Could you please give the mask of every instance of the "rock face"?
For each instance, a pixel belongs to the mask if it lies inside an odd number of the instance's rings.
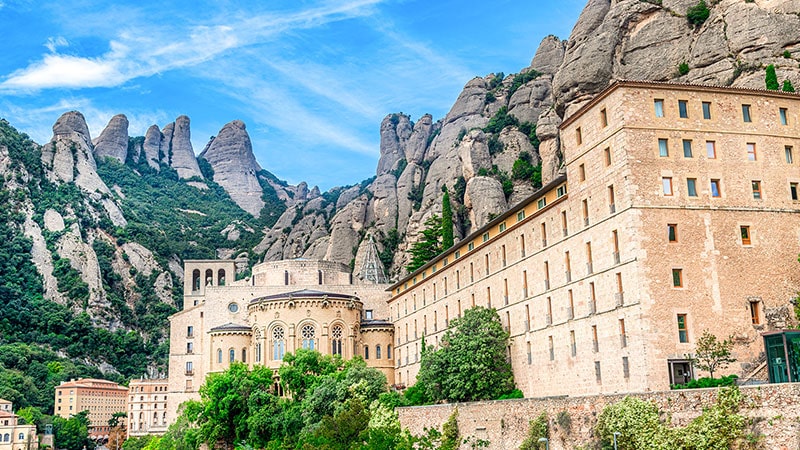
[[[257,173],[261,170],[253,154],[251,142],[244,123],[237,120],[225,125],[199,156],[209,162],[214,171],[214,181],[222,186],[231,197],[240,207],[257,218],[265,204],[262,199],[263,191],[257,177]]]
[[[116,159],[121,163],[125,162],[128,150],[128,128],[129,122],[125,115],[120,114],[112,117],[107,126],[98,138],[94,142],[94,154],[95,158],[110,157]]]
[[[162,152],[163,152],[164,136],[159,129],[157,125],[153,125],[147,129],[143,145],[143,150],[147,164],[152,168],[156,170],[160,170],[160,164]]]
[[[194,177],[203,178],[196,159],[191,142],[190,123],[189,117],[182,115],[177,118],[174,123],[168,124],[162,131],[164,138],[164,144],[161,149],[166,149],[162,162],[164,162],[177,171],[178,175],[181,179],[188,179]]]

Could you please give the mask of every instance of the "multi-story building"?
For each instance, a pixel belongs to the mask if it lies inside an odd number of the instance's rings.
[[[235,265],[233,261],[205,260],[185,261],[184,309],[171,317],[167,424],[175,420],[180,404],[190,399],[199,399],[198,390],[209,374],[226,370],[232,362],[263,365],[273,369],[280,368],[284,354],[302,348],[318,350],[322,353],[339,355],[346,360],[358,355],[365,359],[367,365],[383,371],[387,376],[389,383],[393,383],[392,324],[386,321],[388,317],[386,283],[381,283],[382,269],[373,248],[371,260],[366,261],[360,277],[354,277],[349,267],[339,263],[301,259],[255,264],[250,278],[235,281]],[[381,276],[363,276],[371,270]]]
[[[35,425],[31,424],[19,424],[19,416],[13,413],[13,406],[12,402],[0,398],[0,450],[34,450],[38,449],[39,443]]]
[[[168,380],[164,378],[142,378],[130,380],[128,390],[127,415],[127,436],[160,435],[165,433],[167,429],[167,404]]]
[[[88,411],[88,418],[90,422],[89,435],[94,439],[101,440],[108,439],[110,428],[108,422],[115,413],[127,412],[127,400],[128,388],[107,380],[95,379],[80,379],[63,382],[55,388],[55,405],[54,409],[55,415],[66,418],[83,411]]]
[[[696,339],[706,330],[721,338],[733,337],[738,365],[730,370],[744,376],[764,361],[761,333],[790,325],[791,303],[800,288],[800,202],[797,195],[800,182],[800,96],[783,92],[663,83],[618,81],[566,118],[559,128],[565,170],[534,194],[391,287],[390,319],[395,325],[395,382],[413,384],[419,369],[422,339],[436,346],[451,320],[475,305],[495,307],[512,340],[508,350],[517,385],[528,396],[630,392],[666,389],[696,376],[686,355],[694,352]]]

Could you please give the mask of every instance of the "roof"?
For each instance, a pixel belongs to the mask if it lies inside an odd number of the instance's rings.
[[[362,320],[360,324],[360,328],[365,329],[363,328],[380,327],[393,327],[394,325],[393,323],[388,321],[383,320],[379,320]]]
[[[17,417],[17,415],[11,412],[4,411],[0,411],[0,418],[10,418]]]
[[[112,381],[102,379],[98,379],[82,378],[84,379],[72,380],[68,382],[63,382],[59,385],[55,389],[70,387],[75,387],[99,389],[122,390],[127,391],[128,388],[120,385]]]
[[[325,292],[321,291],[306,289],[285,293],[276,294],[255,298],[251,300],[251,303],[256,302],[282,299],[299,298],[321,298],[325,297],[333,299],[351,299],[356,298],[355,294],[351,295],[338,293]]]
[[[558,129],[563,129],[585,113],[589,109],[598,103],[612,92],[621,87],[650,88],[707,91],[713,91],[729,93],[749,94],[751,95],[756,94],[764,96],[773,97],[791,98],[796,100],[800,97],[800,93],[793,93],[781,91],[768,90],[763,88],[752,88],[686,83],[653,81],[643,80],[629,80],[622,79],[618,80],[613,80],[607,87],[597,94],[589,101],[568,117],[563,120]]]
[[[11,401],[1,398],[0,399],[0,403],[12,403]]]
[[[218,326],[210,329],[210,332],[233,332],[242,331],[251,332],[252,330],[250,326],[243,325],[231,323],[229,323]]]

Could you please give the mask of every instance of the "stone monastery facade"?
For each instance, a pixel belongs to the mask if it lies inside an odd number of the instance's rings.
[[[184,310],[172,316],[167,422],[173,422],[181,402],[194,398],[208,373],[225,370],[232,360],[278,368],[283,354],[304,347],[349,358],[359,354],[397,386],[413,385],[418,372],[422,340],[436,346],[454,318],[476,305],[496,308],[512,339],[508,350],[517,385],[527,397],[635,392],[661,390],[696,377],[686,355],[694,351],[696,340],[705,329],[721,338],[733,336],[738,364],[730,369],[743,377],[763,367],[763,332],[790,326],[793,300],[800,289],[800,191],[800,95],[770,91],[620,80],[569,116],[559,127],[565,169],[537,192],[394,285],[354,282],[347,266],[332,262],[296,260],[256,264],[251,278],[234,282],[234,261],[185,261]]]

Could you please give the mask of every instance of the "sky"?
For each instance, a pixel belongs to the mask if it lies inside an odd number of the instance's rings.
[[[198,154],[226,123],[236,119],[245,121],[259,165],[292,184],[304,181],[323,190],[359,182],[374,175],[379,157],[379,122],[390,113],[404,112],[415,121],[426,112],[436,119],[444,117],[469,79],[495,72],[515,73],[528,66],[541,40],[550,33],[566,40],[586,0],[541,1],[537,0],[427,0],[362,0],[176,1],[0,0],[0,37],[4,47],[0,63],[0,116],[41,144],[52,137],[52,125],[62,113],[76,109],[85,115],[92,137],[97,137],[113,115],[123,113],[130,120],[129,135],[141,137],[152,123],[162,127],[180,115],[190,116],[193,148]]]

